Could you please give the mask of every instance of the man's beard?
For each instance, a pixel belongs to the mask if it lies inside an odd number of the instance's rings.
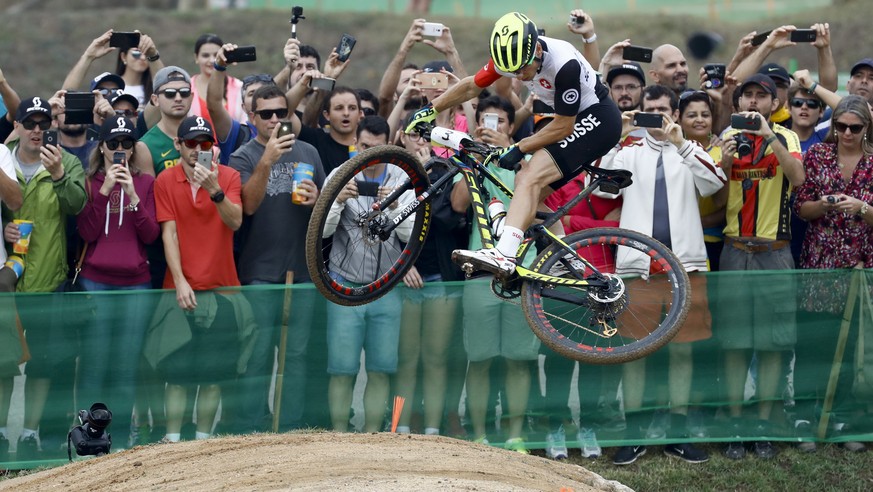
[[[72,137],[78,137],[84,135],[86,131],[86,125],[64,125],[59,127],[60,131],[67,136]]]

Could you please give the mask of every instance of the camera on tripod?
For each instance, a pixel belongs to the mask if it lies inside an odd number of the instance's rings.
[[[72,462],[72,449],[75,448],[77,455],[82,456],[94,455],[101,456],[110,452],[111,444],[111,436],[105,429],[111,424],[112,413],[105,404],[97,402],[93,404],[89,410],[79,410],[78,415],[79,425],[73,427],[68,434],[68,457]]]

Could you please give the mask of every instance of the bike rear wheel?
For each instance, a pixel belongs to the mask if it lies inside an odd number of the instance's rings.
[[[581,230],[562,239],[609,279],[610,287],[570,286],[525,278],[521,290],[522,307],[532,330],[550,348],[561,355],[582,362],[598,364],[623,363],[646,356],[668,343],[681,328],[690,308],[690,288],[688,276],[677,257],[665,246],[651,237],[632,231],[615,228]],[[558,244],[551,244],[535,259],[536,271],[548,274],[565,254]],[[586,279],[594,278],[590,270],[580,274]]]
[[[394,146],[380,146],[367,149],[341,165],[326,182],[313,209],[306,237],[306,257],[309,274],[316,287],[329,300],[340,305],[359,305],[374,301],[392,289],[414,263],[423,246],[430,223],[430,203],[426,200],[400,225],[387,237],[378,233],[430,186],[428,175],[417,157],[402,148]],[[337,200],[351,179],[362,179],[362,172],[369,169],[372,174],[382,177],[381,187],[396,188],[409,183],[409,189],[397,198],[385,203],[381,211],[373,207],[379,197],[350,197],[341,207]],[[340,242],[346,254],[330,256],[332,249],[337,249],[336,242]]]

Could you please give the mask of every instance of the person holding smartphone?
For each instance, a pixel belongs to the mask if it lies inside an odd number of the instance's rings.
[[[7,144],[13,155],[17,179],[23,198],[22,206],[8,218],[32,221],[35,225],[31,235],[25,268],[16,285],[16,291],[50,293],[62,288],[68,272],[66,257],[66,216],[79,214],[85,203],[84,172],[78,159],[57,145],[44,144],[45,131],[51,131],[53,111],[48,97],[22,97],[16,112],[14,126],[17,138]],[[61,391],[47,407],[45,399],[33,397],[47,394],[52,390],[64,387],[58,379],[74,373],[76,352],[75,331],[70,324],[78,320],[47,320],[35,306],[23,309],[19,302],[19,314],[32,357],[26,367],[24,422],[17,447],[19,460],[60,457],[60,443],[65,442],[69,428],[68,411],[74,411],[72,395]],[[11,220],[4,227],[4,239],[10,243],[17,241],[21,234],[18,225]],[[63,305],[57,297],[46,296],[45,301],[55,308]]]
[[[77,218],[78,231],[87,246],[79,281],[87,291],[116,291],[149,289],[151,285],[148,260],[145,247],[157,238],[160,230],[156,220],[153,190],[154,178],[130,165],[135,153],[136,143],[134,122],[121,116],[107,118],[101,127],[98,145],[91,155],[86,179],[87,203]],[[83,332],[84,339],[101,340],[99,344],[87,343],[82,345],[78,390],[83,402],[102,401],[113,410],[115,429],[112,434],[117,449],[136,444],[128,440],[137,381],[136,373],[148,319],[149,301],[142,295],[95,296],[96,318]]]
[[[638,144],[617,149],[604,156],[599,167],[605,169],[623,169],[633,172],[634,184],[619,191],[619,196],[624,200],[618,226],[652,236],[672,250],[681,261],[691,280],[691,308],[688,319],[668,347],[669,357],[669,395],[659,395],[662,408],[669,401],[668,424],[656,434],[653,429],[660,426],[642,406],[645,385],[647,364],[653,364],[649,357],[623,364],[623,398],[627,424],[627,438],[661,439],[665,437],[681,440],[664,448],[664,454],[693,463],[702,463],[710,458],[705,451],[684,440],[688,438],[687,417],[693,370],[693,343],[711,338],[711,322],[706,293],[707,278],[699,272],[708,271],[704,234],[697,205],[699,196],[712,196],[728,182],[725,174],[701,145],[686,138],[679,123],[679,100],[671,88],[661,85],[652,85],[644,88],[640,113],[626,113],[624,135],[630,132],[632,118],[641,123],[646,120],[640,116],[660,116],[660,126],[647,125],[645,138]],[[619,449],[612,460],[615,465],[630,465],[646,452],[645,446],[629,445]],[[632,270],[640,259],[621,254],[616,260],[616,273]],[[663,300],[660,293],[653,292],[637,301],[660,313]],[[620,333],[624,337],[639,338],[643,333]],[[604,198],[612,198],[613,194],[594,192]],[[641,436],[637,433],[646,427],[650,429]]]
[[[791,236],[789,198],[792,188],[801,185],[806,178],[796,133],[770,121],[771,114],[780,106],[775,83],[768,75],[754,74],[740,85],[738,105],[740,113],[731,117],[733,127],[724,133],[723,140],[737,140],[736,152],[724,152],[720,165],[730,180],[723,191],[727,196],[725,243],[720,259],[720,271],[789,270],[795,266],[790,247]],[[725,377],[729,416],[733,419],[731,431],[736,438],[749,428],[757,436],[767,436],[774,403],[778,398],[782,376],[782,359],[793,349],[796,338],[795,311],[796,286],[790,275],[777,282],[757,283],[738,275],[720,278],[717,301],[720,306],[747,306],[742,310],[729,309],[715,311],[713,319],[714,331],[725,353]],[[750,354],[753,350],[757,361],[757,420],[749,427],[743,420],[743,393]],[[763,440],[752,443],[752,450],[759,458],[772,458],[778,452],[771,442]],[[741,442],[730,442],[724,453],[730,459],[742,459],[747,450]],[[745,129],[737,129],[734,119],[750,122]],[[748,149],[740,152],[741,142]],[[771,299],[781,299],[775,306]]]

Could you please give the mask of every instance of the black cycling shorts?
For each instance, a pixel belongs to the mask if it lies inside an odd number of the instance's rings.
[[[543,149],[548,152],[562,173],[562,178],[549,185],[553,190],[557,190],[570,181],[581,172],[583,167],[594,162],[607,153],[620,141],[622,124],[621,113],[613,101],[606,97],[598,103],[591,106],[577,116],[573,131],[569,136],[553,144],[548,145]]]

